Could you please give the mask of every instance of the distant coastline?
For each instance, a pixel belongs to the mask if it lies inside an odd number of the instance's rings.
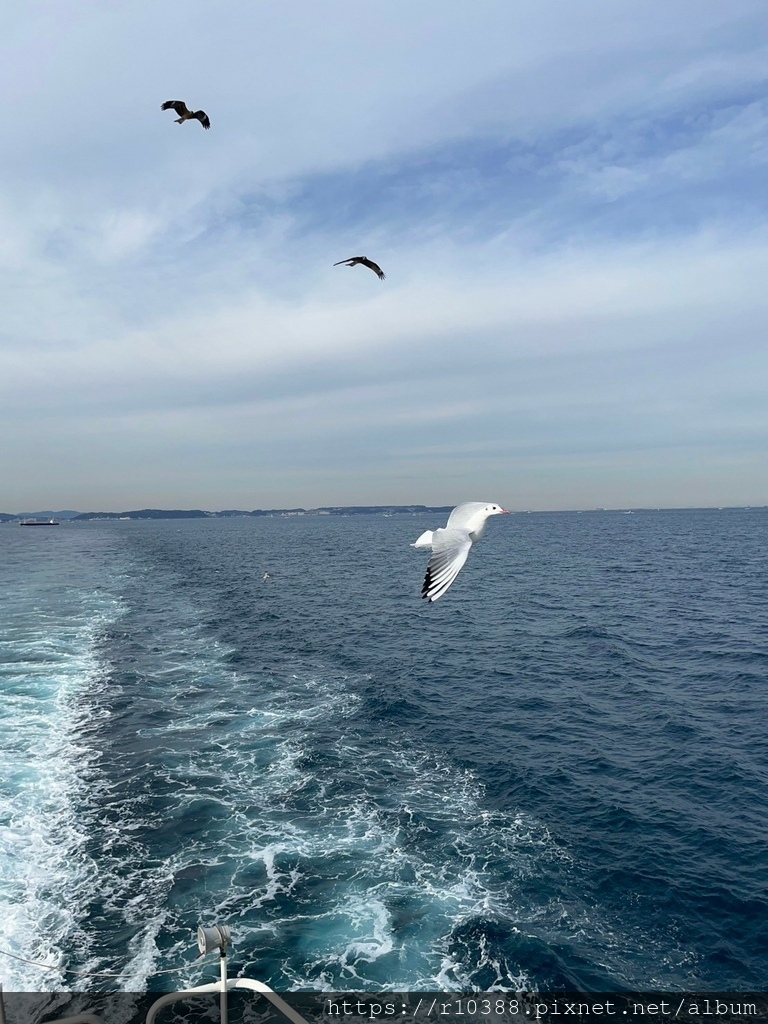
[[[359,515],[394,515],[428,513],[449,514],[453,506],[397,505],[376,505],[372,506],[332,506],[307,509],[301,508],[263,509],[248,510],[228,509],[219,511],[168,509],[146,509],[117,512],[79,512],[72,510],[49,511],[33,513],[0,513],[0,522],[15,522],[34,517],[55,517],[69,522],[100,520],[200,519],[246,517],[340,516]]]
[[[206,519],[244,517],[290,517],[367,515],[385,516],[427,514],[446,515],[452,510],[453,505],[433,506],[415,504],[401,505],[327,506],[307,509],[303,508],[260,509],[250,510],[227,509],[218,511],[170,509],[145,509],[116,512],[80,512],[73,510],[48,510],[10,514],[0,512],[0,524],[17,523],[25,519],[53,517],[63,522],[77,522],[101,520],[149,520]],[[627,507],[559,510],[538,510],[518,509],[516,514],[546,514],[656,512],[757,510],[768,510],[768,505],[740,505],[736,506],[657,507]]]

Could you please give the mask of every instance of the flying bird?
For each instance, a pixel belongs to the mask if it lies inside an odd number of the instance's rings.
[[[358,256],[333,264],[336,266],[344,264],[352,267],[356,265],[361,264],[372,270],[379,277],[380,281],[385,279],[385,274],[377,264],[364,256]]]
[[[411,546],[415,548],[432,548],[432,555],[428,564],[422,588],[422,597],[431,602],[438,600],[452,584],[466,561],[473,543],[483,536],[487,520],[490,516],[510,513],[497,504],[478,502],[465,502],[454,508],[449,517],[446,527],[424,532]]]
[[[161,107],[162,110],[173,109],[179,116],[175,122],[180,124],[191,119],[198,119],[206,130],[210,128],[210,121],[206,113],[201,110],[191,112],[183,101],[174,100],[164,102]]]

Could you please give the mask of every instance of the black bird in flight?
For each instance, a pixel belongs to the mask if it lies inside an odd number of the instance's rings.
[[[197,119],[207,131],[210,127],[210,121],[206,113],[201,110],[191,112],[183,101],[174,100],[164,102],[161,107],[162,110],[173,109],[179,116],[175,122],[180,124],[191,119]]]
[[[361,264],[372,270],[379,277],[380,281],[385,279],[385,274],[377,264],[364,256],[357,256],[335,263],[334,266],[345,264],[351,267],[356,265]]]

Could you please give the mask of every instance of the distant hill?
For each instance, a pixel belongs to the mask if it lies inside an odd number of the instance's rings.
[[[310,515],[413,515],[419,512],[433,512],[437,514],[451,512],[453,505],[329,505],[314,509],[254,509],[249,512],[238,509],[225,509],[220,512],[207,512],[202,509],[135,509],[125,512],[74,512],[66,517],[75,522],[82,522],[94,519],[209,519],[230,518],[234,516],[287,516]],[[61,512],[51,513],[38,513],[38,515],[52,515],[63,517]],[[8,519],[22,518],[22,516],[7,516]]]
[[[47,519],[54,518],[61,521],[117,520],[122,519],[138,520],[157,519],[198,519],[246,517],[344,516],[367,515],[391,516],[398,515],[431,514],[445,516],[452,511],[453,506],[430,506],[415,504],[411,505],[330,506],[309,509],[295,508],[242,510],[230,509],[218,511],[165,509],[146,509],[117,512],[91,512],[79,513],[73,510],[45,510],[12,514],[0,512],[0,523],[11,523],[26,519]],[[736,506],[734,507],[690,509],[684,508],[659,509],[637,508],[634,512],[655,512],[726,511],[747,509],[764,510],[767,506]],[[627,514],[627,509],[599,509],[569,510],[578,514],[611,512]],[[562,510],[553,514],[568,514]],[[539,510],[543,514],[550,514]]]
[[[54,518],[60,520],[69,520],[77,517],[80,514],[75,510],[39,510],[34,512],[22,512],[14,514],[0,513],[0,522],[12,522],[17,520],[30,519],[49,519]]]
[[[216,513],[199,510],[181,510],[144,509],[116,513],[106,512],[88,512],[75,515],[72,521],[82,521],[98,519],[114,520],[119,519],[171,519],[210,518],[215,517]]]

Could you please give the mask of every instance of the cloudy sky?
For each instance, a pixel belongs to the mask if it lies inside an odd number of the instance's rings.
[[[0,48],[0,310],[0,510],[266,507],[493,500],[513,509],[768,504],[768,47],[765,0],[486,0],[449,4],[441,0],[254,0],[106,3],[101,0],[28,0],[4,12]],[[212,128],[176,123],[161,101],[180,98],[210,114]],[[332,263],[361,253],[381,263],[387,279]]]

